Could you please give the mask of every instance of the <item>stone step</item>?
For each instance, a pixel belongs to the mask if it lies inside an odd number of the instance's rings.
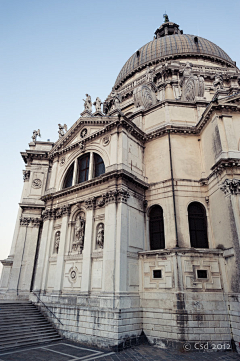
[[[18,320],[18,322],[10,322],[0,323],[0,330],[6,327],[10,328],[15,326],[16,325],[22,326],[26,325],[27,326],[33,324],[46,324],[49,322],[44,318],[32,320],[32,319],[25,320],[25,319]]]
[[[0,317],[2,316],[9,315],[13,315],[24,314],[22,313],[27,314],[37,314],[38,312],[38,310],[34,309],[30,310],[26,309],[28,310],[4,310],[0,309]]]
[[[61,339],[61,337],[53,326],[41,313],[36,306],[30,303],[14,303],[0,303],[0,351],[2,352],[7,349],[49,342],[59,340]]]
[[[36,338],[49,336],[58,335],[56,330],[52,329],[53,330],[41,330],[43,331],[36,330],[33,332],[19,333],[15,338],[13,333],[13,335],[8,334],[6,337],[2,337],[0,340],[0,345],[4,344],[6,342],[10,342],[14,339],[12,338],[19,340],[17,341],[23,340],[34,337]]]
[[[35,331],[43,332],[48,331],[52,331],[53,329],[52,325],[50,325],[46,324],[48,325],[36,326],[35,328],[35,326],[16,328],[12,328],[3,332],[0,331],[0,339],[1,339],[8,336],[9,335],[13,336],[18,334],[21,335],[28,333],[37,332]]]
[[[32,316],[34,315],[28,316],[20,315],[18,316],[9,316],[1,317],[0,321],[0,325],[6,322],[14,323],[15,322],[23,320],[23,321],[32,320],[34,323],[34,320],[43,319],[45,318],[41,315],[40,315]]]
[[[49,343],[55,341],[60,341],[61,339],[61,338],[58,334],[57,336],[47,337],[46,337],[39,339],[36,340],[35,338],[32,339],[28,338],[28,340],[23,341],[13,340],[12,342],[3,344],[0,345],[0,354],[1,356],[1,352],[6,351],[6,350],[25,346],[36,345],[44,343]]]

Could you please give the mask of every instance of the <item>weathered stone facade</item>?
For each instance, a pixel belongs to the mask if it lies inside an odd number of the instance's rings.
[[[61,321],[62,325],[53,320],[64,335],[72,339],[106,346],[116,346],[138,337],[143,330],[150,342],[163,346],[185,341],[234,342],[238,348],[240,340],[240,135],[240,73],[236,65],[222,49],[202,38],[182,34],[177,24],[166,22],[156,32],[156,39],[138,50],[123,67],[110,94],[103,104],[98,97],[94,103],[96,110],[93,114],[91,96],[86,93],[85,110],[68,131],[67,126],[59,124],[59,139],[54,143],[36,141],[41,130],[35,131],[28,150],[21,153],[25,163],[23,191],[10,256],[3,262],[0,298],[28,298],[37,303],[36,293]],[[164,40],[167,46],[161,49]]]

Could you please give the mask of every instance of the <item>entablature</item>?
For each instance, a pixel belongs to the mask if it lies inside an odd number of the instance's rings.
[[[98,177],[78,184],[53,193],[48,193],[48,191],[46,191],[45,195],[41,197],[41,200],[45,202],[48,200],[52,199],[65,197],[65,196],[70,194],[79,192],[81,190],[88,188],[92,188],[108,181],[111,179],[123,179],[128,181],[134,184],[138,187],[142,189],[148,189],[148,184],[132,174],[125,170],[117,170],[105,173]]]

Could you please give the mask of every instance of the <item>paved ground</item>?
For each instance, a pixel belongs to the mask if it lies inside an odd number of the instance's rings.
[[[167,360],[173,361],[188,360],[201,361],[208,360],[229,361],[240,360],[240,355],[234,352],[228,351],[220,351],[216,352],[211,350],[205,351],[182,351],[182,352],[171,349],[162,349],[152,346],[146,344],[133,347],[117,353],[94,348],[90,348],[74,343],[66,341],[59,341],[61,342],[52,343],[47,345],[0,353],[0,361],[79,361],[94,361],[92,360],[101,361],[122,361],[131,360],[136,361],[140,360],[144,361],[163,361]]]

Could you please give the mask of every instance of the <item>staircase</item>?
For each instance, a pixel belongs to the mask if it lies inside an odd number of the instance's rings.
[[[0,302],[0,352],[2,352],[12,348],[40,344],[62,339],[55,329],[32,303],[28,302],[8,301],[10,302]]]

